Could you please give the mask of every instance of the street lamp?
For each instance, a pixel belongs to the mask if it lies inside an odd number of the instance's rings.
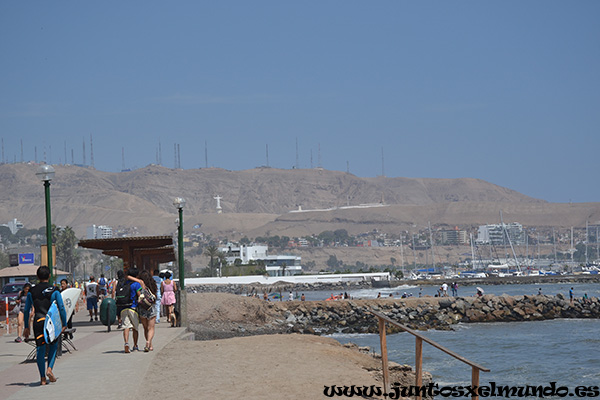
[[[179,309],[180,315],[179,317],[181,326],[187,326],[187,303],[185,287],[185,272],[184,255],[183,232],[183,209],[186,203],[185,199],[180,197],[174,198],[173,204],[178,210],[179,215],[178,224],[178,252],[179,274],[179,291],[180,295],[179,300]]]
[[[173,204],[178,210],[179,214],[178,235],[178,251],[179,273],[179,284],[182,290],[185,288],[184,279],[184,263],[183,240],[183,209],[186,203],[185,199],[178,197],[174,199]]]
[[[50,181],[54,178],[55,172],[54,168],[50,165],[44,164],[39,167],[35,175],[44,183],[45,191],[46,226],[47,246],[47,263],[50,270],[50,276],[49,280],[50,284],[54,283],[52,248],[52,232],[51,217],[50,194]]]

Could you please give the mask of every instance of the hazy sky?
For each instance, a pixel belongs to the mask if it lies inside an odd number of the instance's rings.
[[[208,165],[237,171],[267,164],[266,144],[269,148],[269,166],[286,169],[295,166],[297,140],[299,168],[317,167],[320,158],[323,168],[346,171],[365,178],[382,174],[382,150],[386,177],[478,178],[553,202],[600,202],[600,131],[600,1],[284,1],[237,1],[70,1],[0,1],[0,130],[6,162],[21,161],[21,139],[24,161],[45,159],[54,164],[68,162],[83,163],[83,142],[87,151],[86,164],[90,164],[90,135],[93,135],[94,163],[97,170],[120,171],[124,147],[126,168],[140,168],[156,161],[160,141],[163,166],[175,167],[174,144],[179,144],[182,169],[205,167],[205,141],[208,148]]]

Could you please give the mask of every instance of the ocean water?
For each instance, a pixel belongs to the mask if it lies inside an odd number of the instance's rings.
[[[581,297],[586,293],[591,297],[600,297],[600,284],[586,283],[566,283],[562,284],[539,284],[495,285],[461,286],[458,290],[458,296],[464,297],[476,295],[477,287],[481,287],[485,294],[489,294],[500,295],[504,294],[513,295],[536,295],[541,287],[543,294],[550,295],[563,294],[567,299],[569,290],[572,286],[576,297]],[[390,293],[395,298],[401,297],[403,293],[412,294],[413,297],[418,297],[420,292],[424,296],[434,296],[441,285],[444,281],[440,281],[437,285],[427,286],[417,286],[409,284],[392,288],[376,288],[349,290],[347,294],[356,299],[369,299],[376,298],[379,292],[384,297],[389,297]],[[340,294],[329,291],[311,291],[305,292],[306,300],[323,300],[329,297],[333,294]],[[448,292],[451,293],[449,288]]]
[[[498,323],[488,323],[458,324],[453,326],[453,331],[429,331],[421,333],[443,346],[476,363],[491,369],[490,373],[480,372],[480,385],[495,382],[499,385],[527,385],[540,386],[555,382],[572,390],[577,386],[600,386],[600,319],[558,319],[556,320]],[[469,385],[471,380],[471,367],[425,343],[423,347],[423,369],[433,374],[434,382],[440,385]],[[565,283],[561,284],[493,285],[479,285],[487,294],[534,295],[541,288],[543,294],[554,295],[561,293],[568,299],[568,291],[572,286],[576,297],[582,297],[585,292],[590,297],[600,297],[600,284]],[[389,360],[414,366],[415,338],[406,332],[387,336]],[[367,289],[354,290],[347,292],[354,298],[376,298],[380,291],[384,299],[391,293],[396,298],[406,291],[417,298],[420,288],[423,296],[434,296],[438,286],[428,286],[418,287],[409,285],[395,288]],[[342,343],[352,342],[362,346],[368,346],[380,353],[379,336],[375,334],[335,334],[330,336]],[[459,296],[473,296],[476,292],[476,286],[459,287]],[[309,295],[315,300],[329,297],[330,293],[314,292]]]
[[[572,392],[578,385],[593,386],[600,386],[600,320],[571,319],[524,322],[457,324],[454,331],[427,331],[422,334],[441,345],[478,364],[491,369],[490,373],[480,372],[480,385],[485,385],[491,382],[501,385],[547,385],[551,382],[557,382],[557,386],[567,386]],[[434,382],[440,385],[469,385],[471,378],[471,367],[459,361],[424,342],[423,347],[423,368],[432,374]],[[406,332],[387,336],[389,360],[414,366],[415,338]],[[330,336],[342,343],[352,342],[362,346],[368,346],[380,353],[379,336],[375,334],[336,334]]]

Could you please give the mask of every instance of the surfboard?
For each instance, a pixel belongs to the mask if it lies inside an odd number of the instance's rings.
[[[61,292],[61,294],[66,313],[67,321],[72,316],[75,310],[78,299],[79,300],[81,293],[81,289],[77,288],[68,288]]]
[[[60,334],[62,330],[62,323],[58,307],[55,300],[53,301],[48,311],[44,324],[44,336],[46,343],[53,343],[57,339]]]

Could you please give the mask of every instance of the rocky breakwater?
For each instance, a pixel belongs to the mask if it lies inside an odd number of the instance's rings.
[[[600,318],[600,302],[598,298],[592,298],[586,301],[578,300],[572,304],[560,294],[556,296],[539,295],[535,296],[503,296],[486,295],[482,297],[459,297],[359,300],[321,301],[302,302],[296,301],[269,303],[269,307],[281,317],[276,319],[276,323],[290,331],[304,333],[329,334],[337,332],[348,333],[377,333],[377,318],[368,311],[373,310],[381,312],[398,322],[412,329],[423,330],[431,329],[450,330],[455,323],[530,321],[561,318]],[[395,326],[387,326],[390,332],[400,331]]]

